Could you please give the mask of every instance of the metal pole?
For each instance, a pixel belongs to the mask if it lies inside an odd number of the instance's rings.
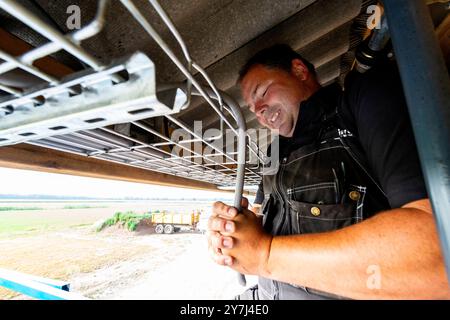
[[[243,210],[241,204],[243,191],[245,170],[246,144],[246,131],[247,129],[245,119],[239,105],[235,104],[232,98],[227,95],[226,93],[222,92],[222,96],[233,113],[236,119],[238,126],[238,167],[236,179],[236,184],[234,202],[234,207],[239,211]],[[246,279],[244,275],[240,273],[237,273],[238,282],[243,286],[247,285],[246,284]],[[210,94],[211,97],[211,91]]]
[[[416,142],[428,193],[430,197],[446,265],[447,274],[450,278],[450,80],[441,51],[438,45],[429,11],[423,0],[383,0],[395,52],[398,63]]]

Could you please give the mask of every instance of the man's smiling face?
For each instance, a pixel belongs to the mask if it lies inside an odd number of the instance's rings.
[[[300,103],[310,95],[306,81],[309,77],[309,73],[303,65],[296,65],[297,60],[293,60],[292,72],[288,72],[278,68],[270,68],[259,64],[252,67],[242,79],[241,84],[242,95],[251,110],[256,116],[260,124],[272,130],[277,131],[281,136],[292,137],[298,117]]]

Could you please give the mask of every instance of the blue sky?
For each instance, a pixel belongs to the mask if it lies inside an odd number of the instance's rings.
[[[0,168],[0,194],[9,194],[24,195],[39,194],[65,196],[103,197],[108,197],[121,198],[125,197],[160,198],[207,198],[211,199],[218,198],[226,198],[233,199],[233,194],[208,191],[195,190],[182,188],[166,187],[137,183],[75,176],[24,170],[4,168]]]

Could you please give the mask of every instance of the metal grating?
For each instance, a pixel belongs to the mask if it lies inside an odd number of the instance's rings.
[[[185,77],[186,82],[156,87],[155,70],[152,61],[143,53],[138,53],[105,66],[80,46],[83,40],[93,37],[101,31],[105,23],[105,13],[108,0],[99,0],[97,14],[93,21],[78,31],[65,35],[56,30],[14,0],[0,0],[0,8],[47,38],[49,42],[17,57],[10,56],[7,52],[0,52],[0,57],[4,62],[0,64],[0,75],[17,68],[45,81],[47,85],[23,91],[0,84],[0,90],[9,94],[0,100],[0,145],[9,145],[21,142],[138,167],[159,172],[212,183],[224,187],[236,186],[236,194],[240,193],[245,175],[245,185],[258,185],[260,181],[259,165],[265,160],[265,155],[259,150],[253,137],[246,133],[246,126],[239,106],[228,96],[218,90],[201,67],[192,60],[186,46],[169,18],[156,0],[149,1],[180,46],[183,54],[183,63],[179,59],[130,0],[121,0],[122,5],[128,10],[131,19],[135,19],[166,53]],[[179,111],[188,108],[192,95],[200,96],[205,100],[220,122],[220,134],[214,137],[206,137],[192,127],[173,117]],[[58,80],[32,65],[37,60],[60,51],[66,51],[90,68],[70,75]],[[153,117],[164,117],[166,125],[183,133],[188,139],[176,140],[166,131],[152,125]],[[225,145],[215,144],[229,132],[237,139]],[[192,75],[193,70],[201,74],[206,85],[201,85]],[[142,134],[135,136],[129,132],[131,127],[139,129]],[[244,169],[245,161],[253,164]]]

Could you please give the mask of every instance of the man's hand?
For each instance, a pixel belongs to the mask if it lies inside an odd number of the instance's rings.
[[[208,247],[214,261],[221,265],[227,265],[240,272],[246,274],[264,275],[266,272],[266,267],[269,256],[272,236],[264,231],[262,227],[261,220],[252,211],[248,210],[248,200],[243,197],[242,206],[242,212],[238,213],[236,208],[227,205],[221,202],[214,203],[212,214],[208,222]]]

